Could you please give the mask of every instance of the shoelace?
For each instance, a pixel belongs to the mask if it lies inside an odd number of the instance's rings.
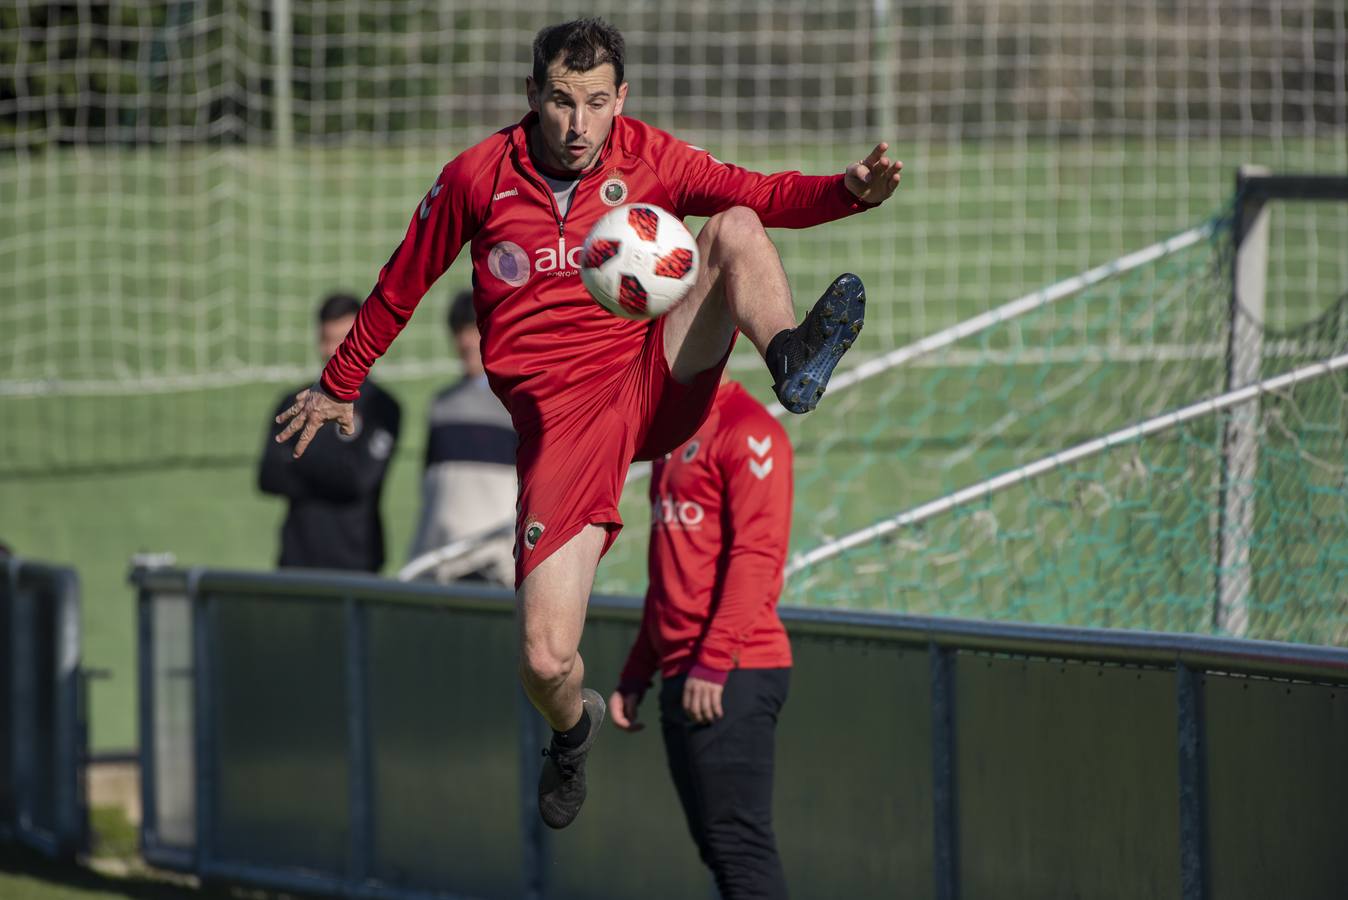
[[[565,751],[559,752],[553,751],[549,748],[545,748],[541,751],[543,757],[552,759],[558,768],[568,779],[574,776],[578,769],[577,760],[567,758],[570,756]]]

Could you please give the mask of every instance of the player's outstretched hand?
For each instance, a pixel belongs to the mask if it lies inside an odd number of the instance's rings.
[[[638,722],[638,710],[641,698],[639,694],[615,690],[610,697],[608,707],[610,718],[614,725],[621,730],[629,732],[636,732],[645,728],[644,723]]]
[[[328,395],[319,385],[298,392],[293,404],[275,418],[275,422],[285,426],[275,439],[279,443],[284,443],[298,432],[300,436],[294,450],[294,459],[302,456],[321,426],[330,421],[336,421],[344,435],[354,434],[354,403],[341,401]]]
[[[723,685],[690,676],[685,681],[683,696],[683,706],[690,719],[699,724],[710,724],[723,717],[722,699]]]
[[[903,165],[901,161],[891,159],[885,155],[889,145],[882,141],[862,160],[847,167],[844,174],[846,187],[861,201],[872,204],[880,204],[893,195],[900,182]]]

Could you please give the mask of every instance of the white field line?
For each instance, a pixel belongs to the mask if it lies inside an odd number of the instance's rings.
[[[829,392],[835,394],[894,368],[905,365],[973,335],[1077,293],[1086,288],[1192,246],[1212,234],[1216,223],[1209,222],[1014,300],[917,341],[861,363],[831,381]],[[0,381],[0,396],[104,395],[169,392],[301,380],[316,373],[311,368],[295,366],[278,366],[193,374],[88,380],[40,379]],[[453,365],[412,363],[381,368],[381,373],[385,379],[453,372]],[[1116,358],[1110,350],[1084,348],[1053,351],[1080,362],[1083,353],[1102,352],[1109,358]],[[1007,351],[1008,357],[1029,363],[1035,351]],[[995,362],[995,352],[975,354],[980,362]],[[1145,348],[1119,348],[1125,352],[1142,356]],[[786,411],[775,403],[770,411],[779,418]]]

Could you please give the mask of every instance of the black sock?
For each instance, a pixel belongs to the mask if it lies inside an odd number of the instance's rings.
[[[583,744],[590,732],[591,723],[588,711],[582,708],[582,714],[578,722],[566,731],[553,731],[553,740],[557,746],[566,749],[577,749]]]
[[[794,361],[788,358],[789,340],[795,329],[785,329],[776,334],[770,341],[765,354],[765,361],[773,378],[775,383],[780,383],[785,377],[788,371],[795,369]]]

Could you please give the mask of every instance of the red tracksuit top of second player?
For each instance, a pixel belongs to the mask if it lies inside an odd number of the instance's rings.
[[[791,522],[792,488],[792,450],[783,427],[739,383],[723,383],[707,420],[690,440],[652,465],[652,526],[649,555],[650,580],[640,631],[620,677],[624,690],[642,691],[658,668],[666,678],[688,672],[712,680],[724,680],[724,673],[735,668],[778,668],[792,665],[790,642],[775,609],[781,590]]]
[[[353,400],[369,369],[404,326],[422,297],[467,243],[471,245],[475,307],[482,338],[483,359],[492,387],[511,412],[517,429],[529,428],[583,394],[586,382],[605,376],[639,351],[650,322],[624,320],[605,311],[590,298],[579,276],[579,259],[584,239],[595,222],[616,205],[641,201],[659,205],[678,217],[709,216],[740,204],[755,210],[766,226],[806,228],[869,208],[848,191],[841,176],[805,176],[795,172],[764,175],[721,162],[705,152],[635,119],[617,116],[596,165],[581,178],[564,217],[529,154],[527,135],[538,119],[533,113],[449,161],[414,213],[403,240],[382,270],[351,331],[323,372],[322,386],[335,397]]]

